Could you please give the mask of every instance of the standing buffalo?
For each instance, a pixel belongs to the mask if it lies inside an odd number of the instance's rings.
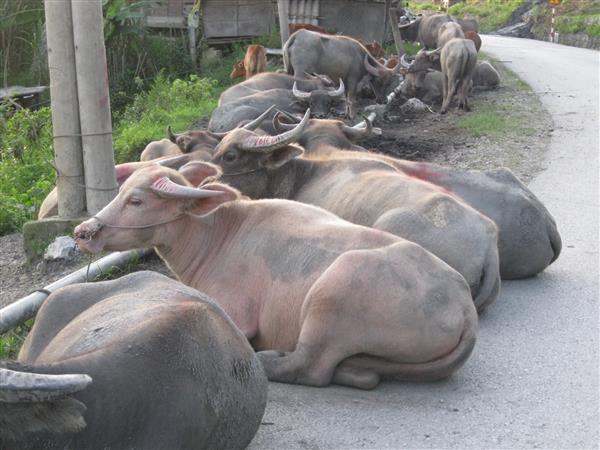
[[[459,101],[459,105],[469,112],[468,95],[472,78],[477,62],[477,53],[473,41],[459,38],[453,38],[442,47],[432,51],[420,50],[415,57],[414,61],[409,69],[409,72],[417,72],[426,70],[435,66],[438,60],[441,65],[442,72],[444,76],[444,98],[440,112],[442,114],[447,112],[451,101],[455,93],[458,93]]]
[[[244,336],[220,307],[205,295],[174,280],[153,272],[138,272],[113,281],[73,285],[59,290],[50,295],[40,310],[33,328],[26,340],[17,361],[0,361],[0,447],[19,449],[126,449],[241,449],[247,446],[259,427],[266,403],[267,381],[259,362]]]
[[[478,53],[482,45],[482,42],[481,38],[477,32],[473,31],[465,31],[464,33],[464,37],[473,41],[475,45],[476,50]]]
[[[449,376],[467,360],[476,341],[477,315],[469,294],[469,289],[462,276],[418,245],[385,232],[351,224],[320,208],[283,200],[242,200],[238,191],[224,184],[204,182],[205,178],[217,175],[216,167],[206,163],[191,163],[176,171],[157,165],[138,170],[125,182],[116,198],[93,218],[79,225],[74,231],[80,247],[89,252],[154,246],[159,254],[183,282],[214,296],[255,348],[270,380],[318,386],[334,383],[365,389],[374,388],[381,379],[435,380]],[[264,163],[274,170],[293,148],[285,146],[281,151],[264,153]],[[260,141],[265,145],[289,141],[290,135],[275,137],[251,136],[243,145],[254,146]]]
[[[436,43],[438,48],[442,48],[449,41],[454,38],[465,38],[463,31],[460,26],[455,22],[445,22],[440,25],[438,30],[438,34]]]
[[[304,159],[296,157],[303,153],[302,148],[287,145],[283,137],[292,134],[295,141],[306,126],[301,124],[279,136],[272,137],[259,137],[247,130],[236,130],[228,134],[216,148],[212,161],[222,167],[223,179],[253,198],[285,198],[319,206],[351,222],[387,231],[419,244],[440,258],[464,276],[470,287],[476,307],[481,310],[495,300],[499,289],[497,230],[493,222],[467,205],[436,186],[404,175],[382,161],[353,158],[347,159],[328,158]],[[277,168],[269,168],[263,163],[277,154]]]
[[[421,16],[407,23],[398,25],[399,27],[402,39],[412,42],[418,42],[423,49],[434,49],[438,47],[438,33],[441,26],[445,23],[454,21],[448,14],[432,14],[431,15]]]
[[[288,74],[293,74],[297,77],[304,77],[308,73],[317,73],[326,75],[335,80],[342,79],[345,85],[348,104],[348,116],[352,118],[355,113],[354,106],[358,93],[359,85],[370,84],[379,102],[384,101],[387,95],[399,84],[400,80],[398,73],[395,69],[389,69],[378,63],[358,41],[349,37],[324,35],[305,30],[300,30],[292,35],[285,44],[283,50],[283,56],[285,68]]]
[[[230,78],[235,79],[243,76],[248,79],[259,73],[266,72],[267,59],[266,50],[262,45],[251,45],[248,46],[243,60],[236,63],[233,68]]]

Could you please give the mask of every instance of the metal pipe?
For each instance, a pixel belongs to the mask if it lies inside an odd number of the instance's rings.
[[[48,285],[41,290],[36,291],[31,294],[16,301],[0,310],[0,334],[4,333],[22,323],[35,315],[45,300],[50,294],[58,289],[72,284],[85,282],[94,279],[99,276],[102,272],[114,267],[123,267],[135,258],[143,258],[151,253],[154,249],[136,249],[127,251],[112,253]]]

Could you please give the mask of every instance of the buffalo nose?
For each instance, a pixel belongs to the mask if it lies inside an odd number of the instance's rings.
[[[75,239],[89,239],[93,237],[96,233],[102,229],[103,225],[97,220],[93,218],[80,224],[74,229],[74,233]]]

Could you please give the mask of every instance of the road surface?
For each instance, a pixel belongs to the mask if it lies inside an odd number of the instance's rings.
[[[528,40],[485,36],[484,51],[503,61],[533,87],[552,116],[555,124],[548,156],[548,168],[533,180],[530,187],[545,203],[556,219],[563,239],[563,250],[559,259],[542,274],[533,279],[503,283],[501,297],[480,319],[480,337],[472,357],[462,369],[449,380],[436,383],[383,383],[375,391],[363,391],[340,387],[314,388],[270,383],[269,401],[262,425],[250,449],[383,448],[598,448],[599,408],[598,352],[599,348],[598,190],[599,116],[599,52]]]

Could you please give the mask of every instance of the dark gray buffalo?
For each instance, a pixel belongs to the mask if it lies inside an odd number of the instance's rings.
[[[448,22],[454,22],[453,18],[446,14],[432,14],[430,15],[420,16],[415,19],[399,25],[400,32],[403,39],[412,42],[418,42],[423,49],[434,49],[438,47],[438,33],[441,26]]]
[[[332,158],[302,159],[303,148],[286,144],[287,139],[297,140],[306,125],[302,122],[293,129],[276,136],[257,136],[249,130],[237,130],[228,134],[217,147],[212,162],[222,167],[223,179],[252,198],[285,198],[319,206],[351,222],[386,231],[419,244],[444,261],[464,276],[470,286],[474,302],[480,311],[496,299],[499,288],[497,229],[493,222],[464,203],[436,186],[407,176],[382,161],[355,158],[343,159]],[[269,167],[265,161],[277,160],[275,167]]]
[[[303,133],[297,138],[309,157],[313,156],[320,159],[333,157],[378,159],[387,163],[409,176],[431,183],[444,189],[494,221],[498,228],[498,247],[500,263],[500,274],[503,279],[515,279],[529,277],[541,272],[560,256],[562,244],[555,220],[543,204],[509,169],[503,168],[483,171],[458,169],[425,162],[414,162],[370,152],[355,143],[358,139],[366,139],[373,136],[373,130],[368,121],[362,126],[349,127],[340,121],[311,119]],[[287,124],[276,121],[277,130],[281,132],[293,129],[296,124]]]
[[[215,449],[246,448],[258,429],[266,403],[267,380],[259,361],[244,336],[220,307],[205,295],[174,280],[153,272],[138,272],[113,281],[74,285],[52,293],[39,311],[34,327],[27,338],[17,361],[0,361],[0,449]]]
[[[295,83],[291,90],[283,89],[272,89],[260,92],[223,104],[214,110],[208,125],[209,131],[223,133],[231,130],[237,127],[242,123],[256,119],[272,106],[293,115],[303,115],[306,110],[310,109],[314,117],[323,118],[331,116],[343,116],[346,110],[346,103],[344,98],[345,88],[342,80],[337,90],[315,90],[308,92],[300,90]],[[264,131],[273,132],[270,122],[265,122]],[[275,113],[274,109],[266,119],[272,119]]]
[[[346,87],[349,117],[355,117],[354,104],[358,95],[359,85],[370,84],[378,101],[384,101],[386,97],[400,82],[400,78],[396,69],[388,69],[371,56],[365,47],[358,41],[349,37],[326,35],[306,30],[299,30],[292,35],[285,44],[283,50],[284,65],[287,73],[302,78],[308,73],[316,73],[325,75],[334,80],[342,79]]]
[[[264,72],[254,76],[249,79],[228,88],[220,95],[218,106],[258,92],[273,89],[285,89],[292,90],[295,83],[299,90],[306,91],[323,90],[333,88],[334,84],[328,77],[319,75],[313,75],[307,74],[302,78],[295,77],[291,75],[283,73]]]
[[[458,105],[468,111],[470,110],[468,99],[468,93],[471,86],[471,81],[477,62],[477,52],[475,48],[475,44],[470,39],[453,38],[442,47],[432,51],[420,50],[416,56],[408,71],[413,72],[425,71],[435,66],[439,60],[444,78],[443,90],[444,98],[440,112],[442,114],[447,112],[451,101],[456,93],[458,94]]]

